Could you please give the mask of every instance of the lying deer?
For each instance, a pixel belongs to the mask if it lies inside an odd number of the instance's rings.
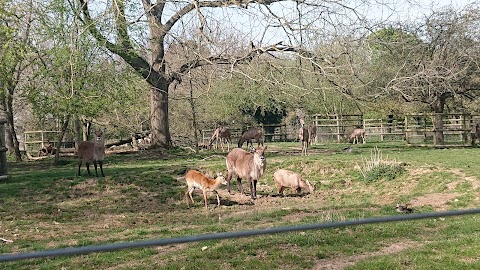
[[[80,143],[78,147],[78,159],[79,157],[78,166],[78,171],[77,176],[80,176],[80,169],[83,161],[86,165],[88,175],[91,175],[89,168],[90,163],[93,163],[95,170],[95,174],[98,178],[97,167],[97,162],[100,168],[102,177],[104,177],[103,167],[103,163],[105,152],[104,139],[104,135],[103,131],[95,131],[95,137],[93,141],[85,141]]]
[[[185,199],[186,197],[188,208],[189,206],[189,202],[187,196],[188,194],[193,204],[194,202],[192,195],[193,191],[197,188],[202,190],[205,206],[205,208],[208,208],[207,203],[207,191],[211,191],[211,192],[215,193],[217,200],[217,205],[220,206],[220,201],[218,193],[216,190],[221,184],[225,185],[227,184],[226,180],[222,174],[218,173],[216,179],[211,179],[204,175],[200,172],[196,170],[190,170],[186,173],[185,177],[187,185],[187,189],[185,193]]]
[[[349,137],[349,142],[352,142],[352,144],[359,143],[359,139],[361,136],[363,144],[365,144],[366,143],[365,138],[365,129],[358,128],[354,130]]]
[[[301,189],[303,189],[310,193],[313,193],[315,186],[308,181],[303,180],[302,176],[300,174],[284,169],[280,169],[275,172],[273,176],[275,185],[279,193],[283,195],[285,188],[291,188],[292,192],[296,194],[300,193]]]
[[[240,193],[245,194],[242,186],[241,179],[246,179],[249,183],[251,194],[251,199],[256,199],[256,186],[259,179],[264,173],[266,166],[266,159],[264,153],[268,146],[265,147],[254,149],[250,152],[245,151],[241,148],[236,148],[231,151],[226,157],[227,175],[226,179],[228,192],[231,193],[230,182],[234,174],[237,175],[237,181]]]
[[[258,145],[257,147],[259,147],[261,143],[262,147],[264,144],[264,134],[262,129],[253,127],[243,133],[242,134],[239,140],[238,144],[238,148],[242,148],[244,142],[247,142],[247,148],[249,144],[253,147],[252,139],[253,140],[254,139],[257,141]]]

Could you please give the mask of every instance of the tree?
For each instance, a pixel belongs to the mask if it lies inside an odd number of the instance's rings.
[[[396,92],[407,102],[419,102],[427,105],[435,115],[435,142],[443,145],[443,129],[442,114],[445,110],[445,106],[448,99],[476,99],[480,93],[480,34],[477,29],[480,19],[480,8],[472,6],[464,11],[447,10],[435,12],[420,26],[416,26],[413,31],[420,41],[413,49],[413,53],[399,66],[396,74],[387,84],[385,89]]]
[[[308,16],[299,16],[295,18],[288,18],[282,15],[282,7],[273,5],[279,0],[229,1],[198,1],[186,2],[142,0],[143,11],[131,1],[123,0],[112,0],[109,16],[103,18],[92,15],[109,13],[98,11],[92,14],[94,1],[78,0],[83,22],[88,26],[91,33],[100,44],[121,57],[137,71],[148,83],[151,89],[151,111],[152,145],[167,148],[171,147],[171,139],[168,114],[168,99],[170,87],[175,84],[182,82],[182,77],[193,69],[208,65],[223,65],[233,67],[243,64],[249,63],[260,55],[265,54],[278,55],[282,52],[296,52],[306,62],[313,62],[318,67],[324,63],[324,57],[315,57],[307,48],[303,47],[303,34],[298,38],[299,31],[303,31],[311,25],[333,29],[346,22],[358,25],[358,20],[353,21],[340,18],[332,22],[328,19],[320,21],[321,26],[317,25],[318,18],[334,14],[338,17],[349,16],[358,19],[359,14],[352,8],[347,5],[335,1],[327,3],[321,2],[288,2],[293,10],[296,6],[301,5],[307,8],[305,12]],[[214,15],[204,15],[214,13],[212,9],[225,9],[234,7],[240,17],[244,10],[250,10],[266,21],[274,21],[273,25],[267,25],[266,28],[273,27],[279,27],[287,33],[285,39],[289,40],[289,44],[285,45],[281,42],[265,46],[255,46],[252,42],[248,49],[239,50],[238,45],[225,49],[220,47],[213,39],[225,37],[224,20],[215,24]],[[179,33],[194,33],[200,38],[212,49],[208,55],[197,52],[198,58],[187,60],[174,70],[168,70],[169,64],[165,58],[165,54],[173,40],[179,42]],[[188,25],[188,21],[195,21],[196,25]],[[141,39],[148,35],[147,43]],[[96,4],[97,11],[102,4]],[[246,44],[245,40],[241,40],[241,44]],[[197,27],[198,31],[194,31],[193,26]],[[149,43],[148,48],[142,45]]]
[[[6,131],[8,140],[7,145],[12,146],[17,161],[21,161],[20,145],[16,133],[14,117],[14,99],[22,74],[30,63],[26,61],[29,48],[28,41],[30,34],[30,28],[32,20],[32,1],[18,5],[9,1],[0,1],[0,39],[2,46],[0,49],[0,58],[2,65],[0,65],[1,83],[0,93],[2,114],[6,116],[7,124],[7,129]]]

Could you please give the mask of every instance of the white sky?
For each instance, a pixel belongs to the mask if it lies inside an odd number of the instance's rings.
[[[409,21],[422,20],[434,10],[440,10],[448,7],[452,7],[456,9],[463,9],[468,5],[474,3],[480,4],[480,0],[413,0],[378,0],[378,2],[387,3],[387,5],[376,3],[369,6],[363,5],[364,0],[336,0],[340,3],[345,3],[353,7],[357,1],[360,8],[355,9],[371,20],[376,20],[384,22],[388,21],[392,22],[397,21]],[[238,9],[224,10],[223,15],[227,17],[234,22],[232,25],[225,25],[225,28],[231,27],[244,34],[246,39],[252,38],[259,43],[264,44],[273,44],[280,41],[287,42],[289,38],[283,32],[281,27],[274,27],[270,25],[280,26],[280,20],[271,20],[267,23],[260,16],[256,19],[251,5],[249,8],[237,14]],[[269,7],[280,17],[287,18],[297,18],[298,11],[294,2],[287,1],[273,4]],[[318,28],[322,28],[327,29],[332,26],[326,20],[313,17],[308,18],[308,12],[309,8],[306,7],[301,10],[306,13],[303,23],[310,20]],[[270,26],[268,32],[263,32],[266,24]],[[318,16],[318,12],[312,13],[314,16]],[[411,4],[412,1],[416,1],[416,4]],[[251,15],[254,19],[249,18]],[[352,25],[356,25],[354,21]]]

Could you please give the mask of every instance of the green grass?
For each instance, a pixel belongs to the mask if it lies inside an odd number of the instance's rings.
[[[414,203],[416,213],[477,207],[480,183],[480,148],[460,148],[444,149],[409,147],[397,142],[357,145],[350,154],[342,151],[347,144],[313,145],[308,157],[301,156],[298,143],[269,144],[267,152],[267,169],[258,186],[259,199],[253,205],[247,197],[238,194],[236,183],[232,182],[233,195],[229,195],[222,186],[220,192],[223,206],[215,207],[214,196],[209,194],[209,210],[204,209],[200,193],[193,194],[196,202],[188,208],[184,200],[185,185],[181,177],[187,169],[195,168],[210,174],[225,170],[225,153],[206,151],[195,155],[178,151],[163,153],[152,150],[136,154],[107,156],[104,168],[106,178],[76,176],[76,159],[63,158],[60,166],[53,166],[51,160],[9,164],[11,178],[0,183],[0,237],[15,241],[9,244],[0,242],[0,253],[23,252],[97,244],[177,237],[191,235],[350,220],[403,214],[395,212],[395,203]],[[235,239],[220,240],[83,255],[0,263],[0,269],[247,269],[305,269],[318,268],[322,265],[335,264],[350,269],[478,269],[480,265],[480,240],[478,226],[480,216],[457,217],[359,226],[334,229],[304,231]],[[273,181],[273,173],[282,167],[302,174],[304,178],[316,183],[317,189],[314,194],[297,196],[278,196]],[[404,171],[393,178],[378,177],[366,182],[361,172],[362,160],[370,157],[374,145],[381,150],[384,157],[400,162]]]

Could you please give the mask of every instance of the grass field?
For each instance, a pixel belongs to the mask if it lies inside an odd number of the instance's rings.
[[[107,155],[104,167],[106,178],[76,177],[76,159],[63,158],[60,166],[52,166],[52,160],[34,161],[9,164],[11,178],[0,183],[0,238],[13,241],[9,243],[0,241],[0,253],[24,252],[58,248],[214,233],[358,219],[405,214],[394,211],[397,203],[410,204],[416,213],[472,208],[478,207],[480,187],[480,148],[463,148],[441,149],[407,147],[401,142],[357,145],[350,154],[341,150],[348,145],[337,144],[312,146],[309,156],[301,156],[298,143],[269,144],[266,154],[267,169],[257,188],[259,197],[254,203],[246,196],[239,194],[235,184],[231,195],[222,187],[220,191],[221,206],[216,208],[214,196],[210,193],[208,210],[204,208],[200,193],[194,193],[195,204],[188,208],[183,196],[186,186],[181,178],[186,169],[194,168],[212,175],[219,170],[225,172],[225,153],[209,151],[194,154],[177,151],[162,153],[152,150],[135,153]],[[0,269],[296,269],[480,269],[480,215],[463,216],[358,226],[334,229],[304,231],[226,240],[220,240],[91,254],[0,263]],[[272,175],[278,168],[286,168],[302,174],[304,178],[316,183],[317,190],[312,194],[290,195],[278,196],[273,183]],[[375,171],[367,178],[361,173],[374,154],[374,145],[381,151],[381,159],[400,165],[401,171]]]

